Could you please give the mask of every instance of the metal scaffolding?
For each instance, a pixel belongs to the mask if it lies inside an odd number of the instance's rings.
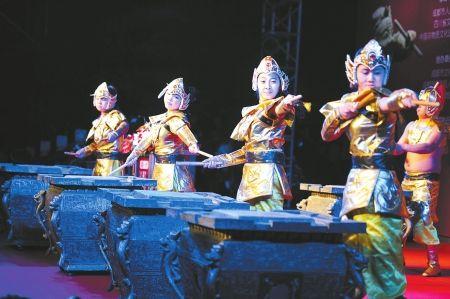
[[[262,32],[261,43],[261,57],[269,55],[274,57],[282,68],[289,75],[290,83],[289,91],[293,94],[298,94],[299,72],[299,63],[300,35],[302,7],[302,0],[263,0],[261,34]],[[295,131],[295,126],[291,127],[290,134],[286,136],[287,145],[286,162],[286,169],[289,180],[292,183],[294,161]]]

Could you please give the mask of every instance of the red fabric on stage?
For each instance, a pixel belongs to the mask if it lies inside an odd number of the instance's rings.
[[[61,272],[57,266],[57,256],[44,256],[44,249],[25,249],[21,251],[0,244],[0,297],[9,294],[14,294],[35,299],[46,298],[67,298],[75,295],[81,298],[118,298],[117,290],[110,292],[105,291],[109,285],[109,275],[75,275],[71,276]],[[441,244],[440,251],[440,262],[443,272],[441,277],[426,278],[421,276],[426,264],[426,254],[425,247],[409,242],[404,250],[407,272],[407,290],[405,295],[409,299],[450,298],[450,243]]]

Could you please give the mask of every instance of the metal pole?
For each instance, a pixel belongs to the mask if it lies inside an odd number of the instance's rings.
[[[295,68],[294,75],[295,73],[294,84],[294,94],[298,93],[299,76],[300,52],[300,30],[301,26],[302,4],[302,0],[299,0],[298,5],[297,15],[296,42],[296,51]],[[293,170],[294,163],[295,157],[294,159],[295,139],[295,119],[294,123],[291,129],[291,135],[289,155],[289,170],[288,174],[289,184],[292,184]]]

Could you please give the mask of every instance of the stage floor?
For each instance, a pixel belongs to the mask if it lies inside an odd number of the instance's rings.
[[[57,266],[57,258],[53,256],[44,256],[44,249],[28,249],[20,250],[0,244],[0,298],[8,294],[12,294],[35,299],[60,299],[75,296],[82,298],[118,298],[118,292],[114,289],[111,293],[106,290],[109,284],[109,275],[68,275],[60,271]],[[441,244],[440,257],[440,262],[443,269],[443,276],[434,278],[425,278],[421,276],[426,260],[426,254],[423,248],[410,242],[405,250],[408,285],[406,295],[408,299],[450,298],[450,243]]]

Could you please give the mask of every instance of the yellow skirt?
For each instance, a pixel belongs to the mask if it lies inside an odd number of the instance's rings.
[[[363,253],[368,260],[368,267],[363,270],[363,275],[367,294],[370,299],[375,298],[386,299],[391,298],[395,298],[404,294],[406,287],[406,278],[404,272],[401,235],[402,233],[402,220],[399,218],[390,217],[377,214],[358,214],[353,217],[353,220],[364,222],[367,224],[367,234],[351,234],[346,237],[346,243]]]
[[[273,176],[273,187],[271,196],[263,196],[251,199],[247,201],[251,204],[250,210],[261,211],[266,211],[264,212],[273,211],[278,211],[283,210],[284,196],[282,187],[280,181],[277,176]]]
[[[108,176],[112,171],[121,166],[121,162],[119,160],[105,159],[97,159],[96,162],[95,166],[93,170],[93,176]],[[117,172],[111,176],[118,176],[122,175],[121,172]]]

